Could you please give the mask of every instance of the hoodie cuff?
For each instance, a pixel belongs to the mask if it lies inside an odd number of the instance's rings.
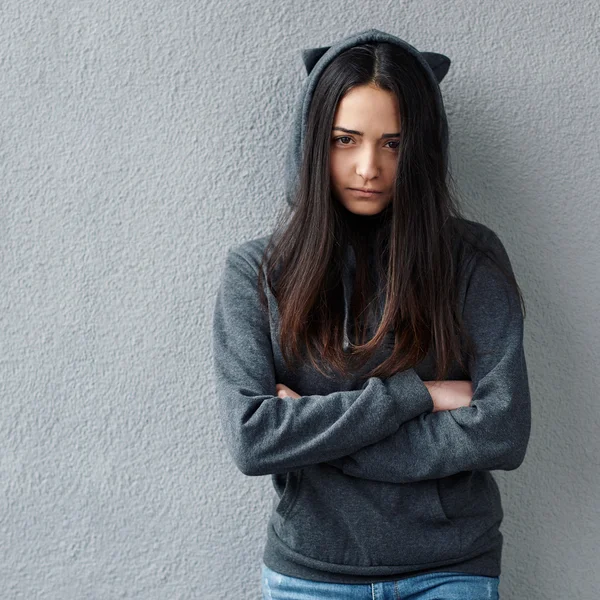
[[[399,426],[425,412],[432,412],[434,408],[433,399],[424,383],[414,369],[411,368],[404,371],[396,373],[390,377],[384,380],[388,392],[397,405],[397,410],[396,415]]]

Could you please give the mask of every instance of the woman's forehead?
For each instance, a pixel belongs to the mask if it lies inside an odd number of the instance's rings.
[[[374,135],[381,136],[395,134],[399,131],[400,117],[398,102],[396,96],[391,92],[370,86],[359,86],[349,91],[345,96],[341,98],[336,109],[333,126],[350,130],[356,135]]]

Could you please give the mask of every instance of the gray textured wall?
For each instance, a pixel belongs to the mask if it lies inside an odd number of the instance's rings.
[[[503,574],[500,589],[503,599],[596,599],[600,584],[596,551],[600,542],[598,401],[599,293],[599,15],[595,1],[309,1],[216,2],[4,0],[0,9],[1,236],[0,303],[0,598],[257,599],[259,595],[260,562],[272,492],[269,477],[249,478],[237,471],[225,450],[218,425],[210,355],[210,321],[220,265],[228,245],[267,233],[282,202],[283,155],[292,105],[304,76],[299,49],[328,44],[342,35],[373,27],[401,36],[420,49],[444,52],[454,61],[443,86],[451,129],[451,164],[462,191],[467,215],[493,227],[504,241],[527,300],[526,343],[535,421],[528,456],[519,471],[496,473],[505,503]]]

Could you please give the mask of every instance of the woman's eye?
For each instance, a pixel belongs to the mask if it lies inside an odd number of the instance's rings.
[[[334,142],[339,142],[341,146],[342,145],[350,145],[351,140],[353,139],[348,136],[339,136],[339,137],[333,139]],[[396,144],[388,147],[393,150],[397,150],[399,148],[400,142],[397,140],[391,140],[386,143],[387,144]],[[343,140],[347,140],[349,142],[344,142]]]

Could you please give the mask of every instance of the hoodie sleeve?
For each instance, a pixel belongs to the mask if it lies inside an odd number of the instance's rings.
[[[481,253],[471,261],[473,267],[467,288],[463,313],[464,324],[476,344],[475,359],[469,359],[468,366],[474,392],[470,406],[451,410],[424,413],[403,424],[390,436],[340,459],[329,462],[350,476],[381,481],[401,483],[445,477],[462,471],[477,470],[514,470],[523,462],[530,434],[531,422],[530,396],[526,362],[523,345],[523,317],[518,296],[501,272]],[[505,265],[513,272],[508,256],[496,233],[491,233],[492,246]]]
[[[228,251],[217,294],[213,317],[212,348],[218,410],[227,447],[237,467],[246,475],[278,474],[345,456],[385,438],[398,429],[399,425],[435,407],[427,388],[414,370],[409,369],[384,380],[372,376],[359,390],[339,391],[325,395],[308,395],[297,398],[279,398],[276,394],[276,378],[268,315],[260,303],[257,285],[258,270],[235,247]]]

